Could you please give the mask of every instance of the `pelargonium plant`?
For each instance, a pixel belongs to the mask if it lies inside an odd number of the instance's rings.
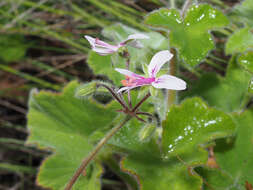
[[[87,62],[95,74],[104,76],[102,80],[95,80],[81,84],[75,80],[66,86],[61,94],[43,91],[32,90],[29,103],[28,126],[31,132],[26,144],[36,144],[41,148],[51,149],[52,153],[41,165],[37,179],[39,184],[54,190],[86,189],[91,190],[100,190],[103,179],[104,166],[114,173],[126,184],[125,189],[132,190],[195,190],[252,189],[253,179],[253,167],[252,163],[253,145],[253,138],[252,80],[253,67],[252,38],[252,20],[248,19],[248,14],[243,14],[253,5],[251,0],[245,0],[242,4],[235,7],[228,16],[217,9],[208,4],[193,4],[187,0],[181,11],[174,8],[163,8],[153,11],[145,17],[144,24],[146,31],[141,31],[121,24],[105,27],[102,32],[106,39],[115,39],[112,43],[85,35],[91,47]],[[207,63],[222,71],[216,72],[206,72],[201,70]],[[218,42],[225,42],[225,51],[219,46],[215,48],[214,40]],[[238,23],[233,21],[235,16],[244,18]],[[224,77],[224,68],[219,63],[220,61],[227,66]],[[216,57],[221,54],[230,55],[222,58]]]

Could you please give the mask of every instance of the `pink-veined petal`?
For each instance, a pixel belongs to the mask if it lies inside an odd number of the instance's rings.
[[[103,54],[104,52],[104,50],[108,49],[107,53],[106,51],[105,53],[108,54],[116,52],[122,45],[112,45],[105,42],[96,38],[90,37],[92,36],[85,35],[86,40],[87,39],[91,46],[93,50],[97,52],[98,53],[99,53]]]
[[[148,67],[148,72],[150,77],[155,77],[156,75],[164,64],[168,61],[173,57],[173,54],[170,53],[170,51],[166,50],[162,51],[161,51],[155,54],[152,58],[150,63]]]
[[[129,40],[143,39],[149,39],[149,36],[148,36],[144,34],[139,33],[137,34],[133,34],[129,35],[126,41]]]
[[[135,34],[129,35],[127,39],[120,43],[121,46],[122,44],[122,46],[128,43],[134,42],[135,41],[139,39],[149,39],[149,36],[142,34],[138,33],[140,34]],[[129,44],[132,45],[134,47],[136,47],[134,43],[131,43],[133,44]],[[140,44],[139,46],[136,48],[140,48]]]
[[[107,55],[114,53],[116,51],[114,51],[110,49],[102,48],[95,47],[93,48],[92,49],[92,50],[99,54],[104,56]]]
[[[90,36],[87,35],[83,36],[87,39],[93,49],[95,47],[95,43],[96,39]]]
[[[95,39],[95,46],[99,48],[106,48],[112,50],[116,52],[121,45],[112,45],[105,42],[101,40],[97,39]]]
[[[115,68],[116,71],[126,76],[131,77],[137,78],[141,78],[141,79],[145,77],[143,77],[130,71],[125,69]]]
[[[161,77],[157,78],[155,82],[152,83],[152,87],[153,86],[156,88],[163,88],[173,90],[182,90],[186,89],[186,82],[181,79],[174,76],[168,75],[162,75]]]

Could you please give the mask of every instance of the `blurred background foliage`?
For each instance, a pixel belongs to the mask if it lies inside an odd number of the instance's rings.
[[[37,168],[43,159],[50,153],[31,147],[24,146],[24,142],[28,134],[26,123],[27,103],[29,92],[34,87],[43,89],[58,90],[71,80],[89,81],[104,78],[94,74],[86,63],[90,44],[82,36],[87,35],[101,37],[102,29],[115,23],[121,23],[141,31],[151,31],[146,25],[142,24],[144,16],[151,11],[163,7],[182,7],[184,0],[65,0],[2,0],[0,4],[0,189],[38,190],[43,188],[36,186],[35,179]],[[217,48],[209,54],[207,58],[199,65],[193,69],[185,67],[181,69],[183,76],[193,83],[205,73],[212,71],[224,76],[229,58],[224,51],[225,41],[238,27],[232,23],[228,30],[221,29],[213,32],[214,38]],[[229,16],[229,18],[239,25],[246,24],[249,28],[252,27],[253,9],[249,6],[240,4],[240,0],[199,0],[198,3],[209,3],[220,9]],[[109,168],[105,168],[102,183],[103,189],[122,189],[124,184]],[[235,49],[226,48],[227,53],[241,50],[242,46]],[[249,35],[253,35],[248,28]]]

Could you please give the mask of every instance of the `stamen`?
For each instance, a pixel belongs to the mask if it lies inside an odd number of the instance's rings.
[[[135,86],[137,83],[136,82],[136,78],[132,77],[126,76],[126,80],[122,80],[121,82],[124,86],[129,87]]]

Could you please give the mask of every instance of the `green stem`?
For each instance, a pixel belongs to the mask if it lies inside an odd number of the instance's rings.
[[[70,180],[65,188],[65,190],[71,190],[72,188],[72,187],[78,178],[80,176],[87,166],[95,157],[104,145],[110,140],[112,136],[124,126],[132,117],[133,116],[127,115],[123,121],[122,123],[115,127],[110,130],[106,135],[96,146],[93,150],[82,162],[80,166],[76,171],[72,178]]]
[[[174,56],[173,57],[171,61],[170,62],[169,74],[173,76],[177,75],[177,65],[176,54],[176,50],[173,48],[171,48],[171,51]],[[177,94],[177,92],[173,90],[168,90],[168,101],[167,103],[169,107],[176,102]]]

